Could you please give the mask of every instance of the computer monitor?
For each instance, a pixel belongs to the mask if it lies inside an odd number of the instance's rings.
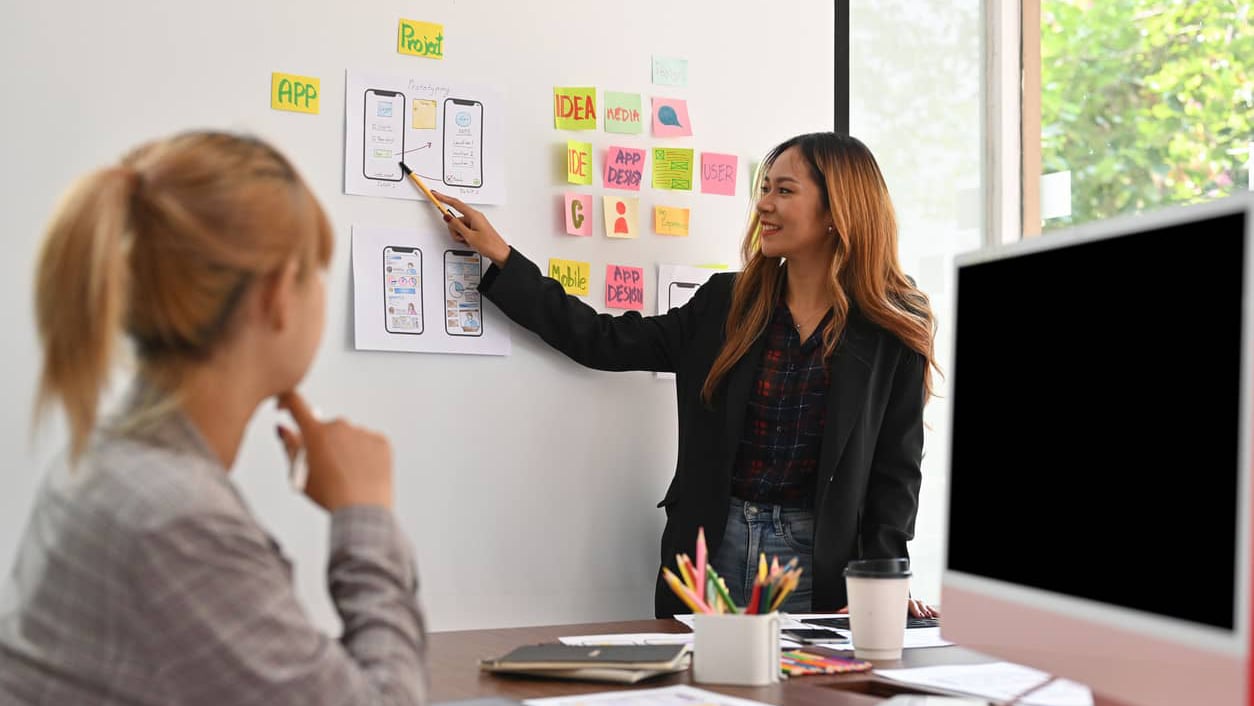
[[[957,260],[946,566],[942,580],[942,634],[961,645],[1089,685],[1101,703],[1155,706],[1245,704],[1250,703],[1251,628],[1250,599],[1251,342],[1254,335],[1251,282],[1254,229],[1254,194],[1105,221],[962,256]]]

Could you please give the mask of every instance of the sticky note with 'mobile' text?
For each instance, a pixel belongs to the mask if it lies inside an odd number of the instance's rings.
[[[589,294],[590,263],[552,258],[549,261],[548,276],[562,284],[564,290],[569,294],[580,296],[585,296]]]

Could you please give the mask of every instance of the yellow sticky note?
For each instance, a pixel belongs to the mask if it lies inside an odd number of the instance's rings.
[[[554,87],[554,116],[556,129],[573,130],[595,130],[597,125],[596,87]]]
[[[420,130],[435,130],[437,126],[436,119],[437,104],[435,100],[421,99],[413,99],[412,104],[411,129]]]
[[[315,77],[309,77],[273,72],[271,90],[271,109],[318,114],[320,109],[319,105],[320,97],[320,80]]]
[[[402,18],[399,20],[398,37],[398,53],[416,56],[443,60],[443,25]]]
[[[603,210],[606,236],[610,238],[637,238],[639,233],[638,219],[639,199],[634,197],[607,196],[603,196]]]
[[[550,258],[548,275],[560,283],[568,294],[584,296],[589,295],[590,263],[584,262]]]
[[[592,185],[592,146],[590,142],[567,141],[566,151],[567,159],[567,178],[569,183],[587,185]]]
[[[654,229],[657,234],[673,236],[689,236],[689,228],[690,209],[666,206],[656,206],[654,210]]]

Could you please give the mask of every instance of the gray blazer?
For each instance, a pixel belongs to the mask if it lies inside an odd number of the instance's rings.
[[[85,704],[417,704],[425,702],[424,627],[416,598],[417,578],[412,552],[389,509],[362,506],[341,509],[332,515],[327,587],[344,624],[339,641],[316,630],[295,598],[290,564],[251,513],[201,436],[186,418],[175,412],[142,432],[97,432],[76,469],[61,463],[50,472],[39,492],[13,568],[0,598],[0,704]]]

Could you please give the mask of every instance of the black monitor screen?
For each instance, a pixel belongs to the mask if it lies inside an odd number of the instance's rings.
[[[961,266],[957,276],[956,346],[952,372],[952,429],[948,567],[957,571],[1233,630],[1236,592],[1241,362],[1245,215],[1239,213]]]

